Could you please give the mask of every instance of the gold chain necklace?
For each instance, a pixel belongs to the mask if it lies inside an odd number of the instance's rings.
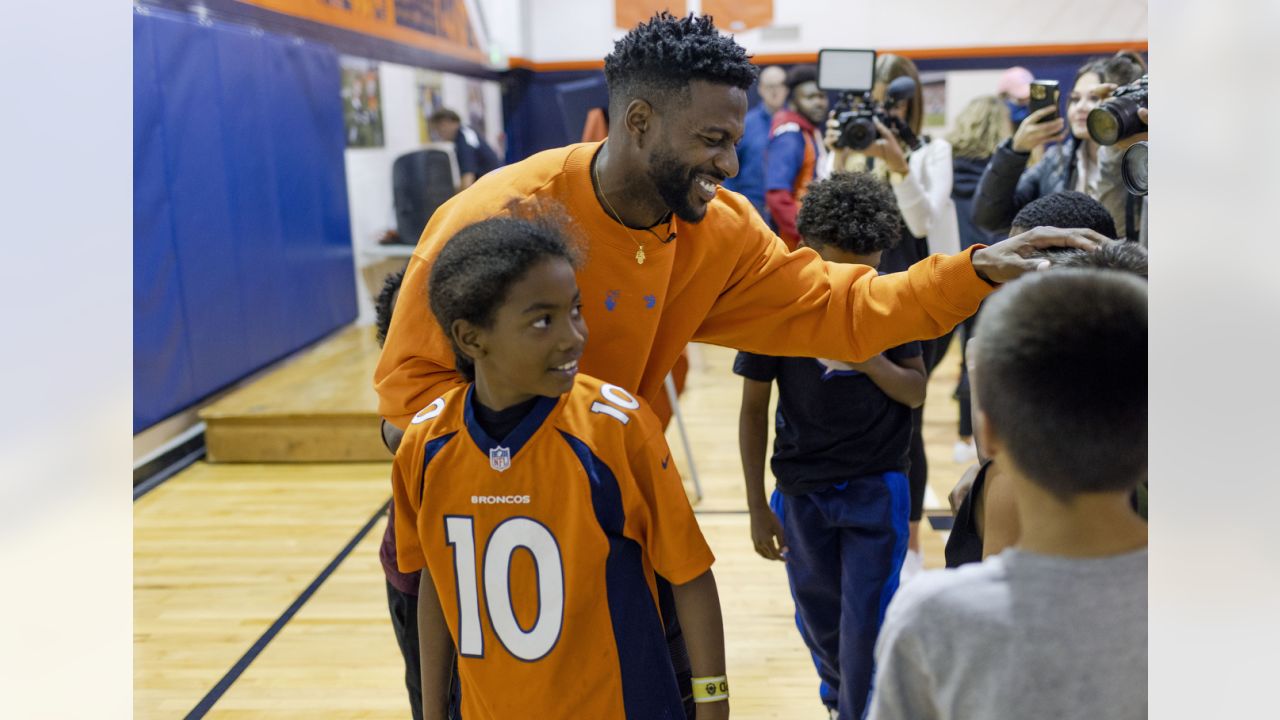
[[[637,240],[631,233],[631,229],[621,220],[620,216],[610,203],[605,194],[598,178],[597,158],[592,158],[591,168],[595,189],[604,203],[610,214],[624,229],[627,234],[638,246],[635,256],[636,261],[638,265],[643,265],[646,258],[645,249],[643,240]],[[651,229],[646,229],[652,234],[658,237]],[[667,228],[670,229],[670,221]]]

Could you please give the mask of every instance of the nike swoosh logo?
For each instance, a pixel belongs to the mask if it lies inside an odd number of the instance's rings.
[[[664,470],[667,469],[670,458],[669,453],[661,462],[662,467]]]

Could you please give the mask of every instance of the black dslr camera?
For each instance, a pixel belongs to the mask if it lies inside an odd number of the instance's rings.
[[[1087,119],[1088,132],[1095,142],[1101,145],[1110,146],[1136,133],[1144,131],[1146,126],[1137,115],[1138,108],[1147,108],[1148,98],[1148,76],[1144,75],[1131,83],[1117,88],[1112,95],[1091,111]]]
[[[841,98],[834,108],[835,118],[839,125],[839,135],[835,143],[835,147],[864,150],[880,137],[873,121],[878,120],[896,134],[911,148],[918,147],[919,141],[907,123],[886,111],[915,96],[915,82],[909,77],[896,78],[888,87],[884,105],[875,101],[870,92],[873,84],[875,60],[875,50],[852,50],[824,49],[819,52],[818,73],[818,85],[821,90],[841,92]]]

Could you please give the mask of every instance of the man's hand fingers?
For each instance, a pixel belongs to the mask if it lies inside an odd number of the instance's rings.
[[[1019,247],[1030,247],[1040,249],[1051,247],[1071,247],[1089,251],[1093,251],[1104,245],[1115,241],[1093,230],[1085,228],[1073,228],[1069,229],[1041,226],[1030,230],[1010,239]]]

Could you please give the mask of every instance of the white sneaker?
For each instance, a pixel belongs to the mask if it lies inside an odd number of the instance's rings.
[[[971,441],[967,442],[963,441],[957,441],[953,447],[953,459],[955,463],[966,465],[970,464],[977,459],[976,445]]]
[[[908,550],[905,557],[900,573],[899,587],[906,584],[923,570],[923,559],[921,553],[917,551]]]
[[[829,708],[829,714],[830,720],[838,720],[838,708]]]

